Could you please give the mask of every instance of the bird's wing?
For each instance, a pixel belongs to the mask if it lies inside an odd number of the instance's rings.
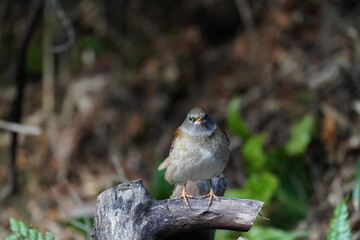
[[[175,144],[176,139],[182,134],[181,130],[179,128],[174,132],[172,141],[171,146],[169,152],[169,154],[173,151]]]

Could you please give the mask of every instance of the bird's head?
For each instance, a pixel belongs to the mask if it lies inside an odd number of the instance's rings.
[[[215,132],[216,128],[217,128],[216,124],[208,115],[203,108],[192,108],[187,115],[187,116],[182,125],[183,130],[188,134],[192,136],[208,136]]]

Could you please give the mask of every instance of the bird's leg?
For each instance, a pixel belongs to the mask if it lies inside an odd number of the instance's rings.
[[[204,195],[205,199],[206,197],[210,197],[209,206],[211,205],[213,197],[214,199],[215,197],[218,201],[218,198],[214,193],[212,186],[212,182],[210,178],[209,180],[210,184],[210,190],[209,194]]]
[[[181,195],[180,194],[179,198],[184,198],[184,199],[186,203],[186,205],[190,206],[188,202],[187,198],[193,198],[193,196],[186,193],[186,182],[183,187],[183,189]]]

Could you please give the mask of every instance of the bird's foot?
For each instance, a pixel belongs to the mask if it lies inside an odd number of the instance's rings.
[[[186,191],[182,191],[181,196],[180,194],[179,198],[183,198],[185,201],[186,205],[190,206],[188,200],[186,199],[191,198],[193,198],[193,196],[186,193]]]
[[[207,194],[203,196],[204,198],[209,197],[210,197],[209,204],[208,206],[210,206],[212,202],[212,199],[215,198],[218,200],[218,198],[214,193],[213,189],[211,187],[209,194]]]

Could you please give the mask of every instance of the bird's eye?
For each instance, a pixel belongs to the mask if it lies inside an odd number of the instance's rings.
[[[194,119],[194,118],[190,116],[189,119],[192,123]]]

